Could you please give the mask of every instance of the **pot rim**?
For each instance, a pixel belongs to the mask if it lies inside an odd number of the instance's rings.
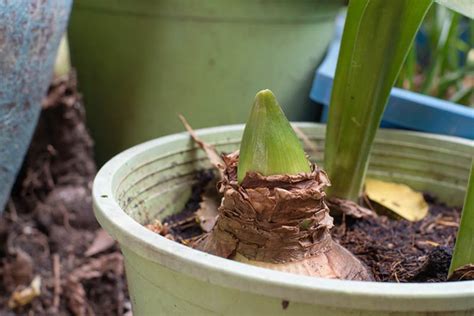
[[[96,216],[101,225],[122,245],[141,256],[165,266],[175,271],[212,284],[291,301],[337,307],[353,308],[369,310],[381,309],[400,311],[417,310],[429,311],[474,309],[474,281],[431,283],[388,283],[324,279],[298,275],[256,267],[205,253],[167,239],[149,230],[137,222],[123,211],[114,197],[112,180],[115,174],[134,157],[157,146],[174,141],[190,139],[188,133],[184,132],[155,139],[135,146],[118,154],[106,163],[99,171],[93,183],[93,205]],[[390,133],[408,134],[440,139],[474,147],[474,141],[454,137],[394,130],[379,130],[379,135]],[[199,136],[224,132],[243,130],[244,124],[239,124],[195,130]],[[296,123],[300,128],[322,126],[322,124],[308,123]],[[378,306],[374,306],[374,299]]]

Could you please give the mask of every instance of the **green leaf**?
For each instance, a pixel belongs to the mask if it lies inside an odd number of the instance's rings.
[[[439,24],[439,36],[432,52],[431,61],[431,66],[427,72],[425,80],[421,90],[422,93],[429,94],[436,86],[440,74],[446,67],[451,46],[453,39],[460,35],[457,33],[460,15],[454,14],[443,8],[441,6],[438,11],[439,15],[441,16]]]
[[[474,160],[473,158],[471,169],[470,176],[465,199],[461,221],[457,237],[454,251],[449,272],[449,276],[458,268],[468,264],[474,264]]]
[[[441,77],[439,78],[438,89],[438,97],[441,98],[445,96],[447,91],[450,86],[455,85],[458,83],[461,83],[465,76],[472,75],[474,75],[474,73],[470,74],[470,71],[468,67],[464,67],[464,68],[459,69],[454,72],[449,72],[445,74]]]
[[[55,61],[54,70],[54,76],[57,77],[61,77],[69,74],[71,69],[70,53],[69,48],[67,34],[64,34],[61,40],[57,53]]]
[[[248,172],[258,172],[264,175],[289,174],[296,174],[302,172],[310,172],[310,166],[300,142],[293,129],[284,114],[273,93],[269,90],[263,90],[257,93],[249,118],[246,124],[240,148],[240,152],[238,170],[238,180],[240,184]]]
[[[418,29],[433,0],[399,0],[395,1],[379,0],[352,0],[349,4],[332,93],[327,130],[325,153],[325,166],[331,180],[330,195],[357,201],[364,179],[370,150],[386,104],[390,91],[393,86]]]
[[[458,91],[450,97],[449,101],[457,103],[463,103],[463,101],[465,101],[469,100],[469,98],[474,92],[474,88],[470,86],[465,86],[458,89]]]
[[[436,2],[451,9],[472,19],[474,18],[474,8],[472,0],[436,0]]]

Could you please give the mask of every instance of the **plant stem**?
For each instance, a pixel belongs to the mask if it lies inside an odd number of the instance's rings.
[[[341,46],[332,93],[325,149],[325,168],[329,174],[332,184],[329,191],[329,195],[356,201],[360,193],[367,166],[370,150],[390,92],[413,41],[415,35],[433,0],[399,0],[395,1],[377,0],[351,0],[349,6]]]

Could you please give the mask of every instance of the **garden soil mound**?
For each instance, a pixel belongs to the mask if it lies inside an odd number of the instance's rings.
[[[91,184],[97,169],[93,159],[93,143],[85,125],[85,115],[80,96],[77,91],[75,75],[68,78],[56,79],[51,86],[43,105],[41,116],[31,145],[5,211],[0,218],[0,315],[116,315],[131,314],[123,267],[122,257],[114,241],[100,228],[93,215],[91,203]],[[31,299],[26,295],[30,284],[35,277],[41,281],[38,297]]]

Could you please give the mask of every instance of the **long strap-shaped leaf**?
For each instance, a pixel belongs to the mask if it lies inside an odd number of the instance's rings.
[[[449,276],[457,269],[468,264],[474,264],[474,160],[473,158],[471,169],[469,183],[467,189],[466,194],[460,226],[453,255],[449,272]]]
[[[353,200],[357,200],[364,179],[369,153],[391,89],[396,79],[419,27],[433,0],[350,0],[336,72],[332,94],[327,131],[325,153],[325,168],[328,172],[332,183],[330,195]]]

